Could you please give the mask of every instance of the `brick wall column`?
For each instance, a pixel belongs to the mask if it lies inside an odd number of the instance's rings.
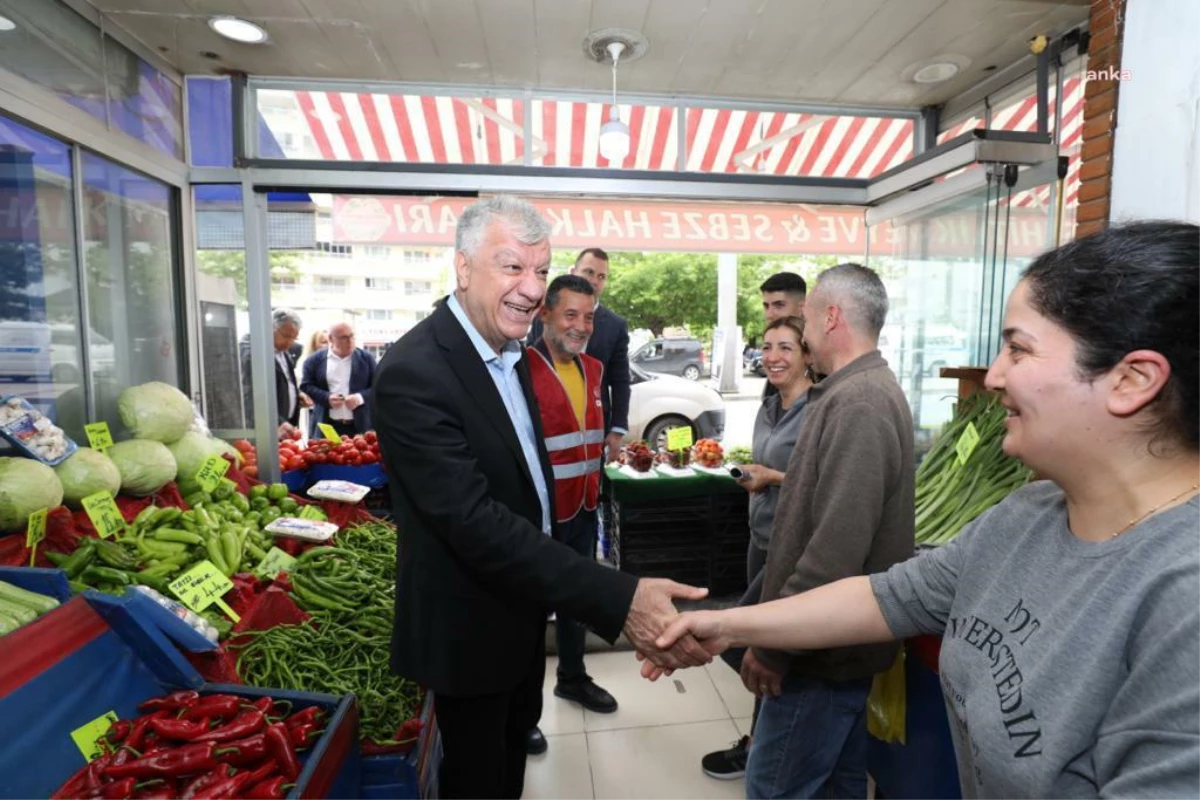
[[[1121,52],[1126,0],[1092,0],[1090,15],[1090,36],[1087,67],[1088,73],[1100,73],[1086,83],[1079,193],[1075,237],[1081,237],[1107,228],[1110,211],[1113,141],[1118,123],[1117,112],[1120,81],[1104,76],[1105,72],[1119,73],[1121,68]]]

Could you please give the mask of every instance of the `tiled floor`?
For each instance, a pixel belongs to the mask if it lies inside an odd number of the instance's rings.
[[[638,662],[632,652],[589,653],[586,660],[589,675],[618,699],[619,711],[610,715],[594,714],[553,695],[555,658],[548,659],[542,728],[549,742],[548,753],[528,759],[524,798],[744,798],[743,780],[720,781],[709,778],[700,770],[700,759],[705,753],[729,746],[748,726],[753,700],[730,667],[718,661],[705,668],[680,671],[653,684],[640,678]]]

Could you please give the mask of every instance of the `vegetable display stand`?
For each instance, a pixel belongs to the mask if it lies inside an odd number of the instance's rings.
[[[373,488],[384,486],[387,482],[386,474],[380,464],[367,464],[356,466],[341,466],[333,464],[314,464],[309,471],[311,479],[315,482],[323,480],[342,480]]]
[[[694,477],[633,479],[615,469],[607,468],[611,508],[606,510],[606,531],[613,560],[620,569],[638,576],[665,577],[694,585],[708,587],[714,596],[742,593],[746,587],[746,554],[749,540],[747,492],[730,477],[699,472]]]
[[[360,774],[357,711],[353,698],[204,683],[179,652],[154,626],[146,626],[119,607],[109,606],[101,613],[83,597],[76,598],[0,640],[0,728],[5,744],[0,750],[0,798],[48,797],[88,762],[70,734],[110,713],[123,720],[139,716],[138,704],[178,689],[194,689],[201,694],[232,693],[252,701],[266,696],[291,703],[295,710],[318,705],[330,720],[326,729],[309,752],[288,797],[358,797]]]
[[[309,470],[289,470],[281,473],[281,482],[286,485],[291,493],[299,494],[308,486],[310,479]]]
[[[934,637],[922,636],[906,641],[905,675],[906,693],[906,744],[883,742],[871,736],[868,740],[868,772],[875,781],[878,798],[944,798],[953,800],[961,797],[956,760],[939,677],[930,660],[936,665],[936,654],[940,641]]]

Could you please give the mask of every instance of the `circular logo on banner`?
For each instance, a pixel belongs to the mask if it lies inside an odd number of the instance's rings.
[[[352,197],[347,199],[336,208],[334,221],[338,241],[355,242],[374,242],[382,238],[387,231],[390,221],[387,209],[378,199],[370,197]]]

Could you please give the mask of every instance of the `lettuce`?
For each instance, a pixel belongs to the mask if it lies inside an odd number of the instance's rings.
[[[0,458],[0,532],[12,532],[22,529],[27,523],[29,514],[43,508],[52,509],[62,504],[63,487],[53,469],[32,459],[22,458]]]
[[[175,442],[188,432],[193,423],[194,412],[190,399],[176,388],[161,382],[151,382],[123,390],[118,400],[118,409],[123,423],[132,433],[135,438],[167,443]]]
[[[130,495],[144,495],[153,494],[175,478],[177,465],[174,457],[166,445],[156,441],[134,439],[115,444],[109,451],[109,456],[119,471],[121,478],[121,489]]]
[[[100,491],[106,491],[115,496],[121,486],[121,475],[113,461],[104,453],[88,448],[80,447],[72,455],[53,469],[62,484],[64,501],[72,508],[79,509],[82,498]]]

